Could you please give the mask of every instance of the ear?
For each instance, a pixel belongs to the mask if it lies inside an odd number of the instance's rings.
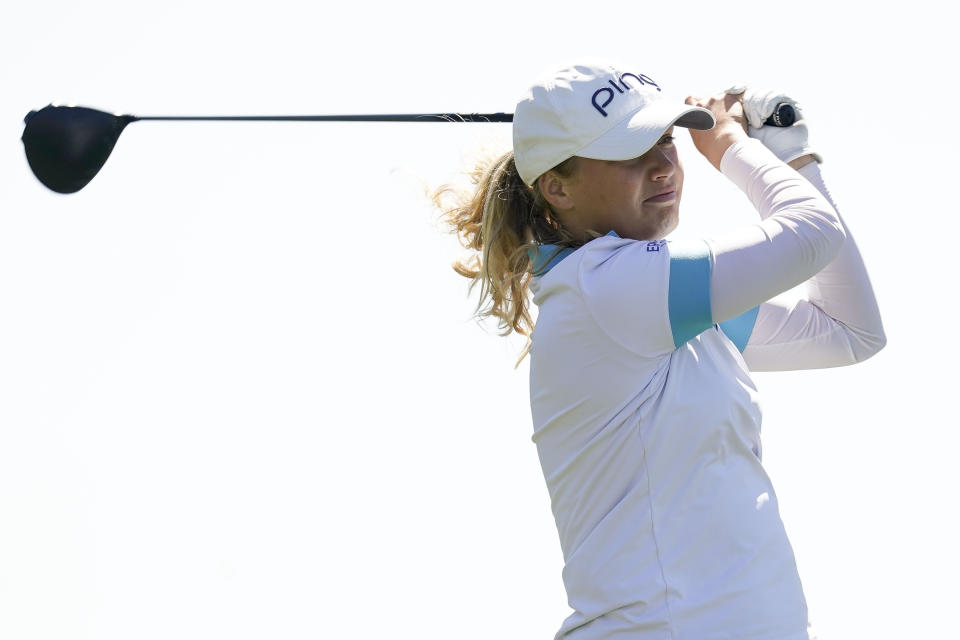
[[[550,170],[537,179],[538,188],[553,210],[558,212],[574,208],[574,203],[566,188],[566,180],[554,171]]]

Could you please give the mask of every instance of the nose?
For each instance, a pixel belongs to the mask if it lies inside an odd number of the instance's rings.
[[[651,172],[651,179],[658,181],[664,180],[672,176],[676,170],[676,161],[670,152],[657,146],[650,152],[652,163],[650,168]]]

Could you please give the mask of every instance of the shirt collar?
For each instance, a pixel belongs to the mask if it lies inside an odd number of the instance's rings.
[[[572,247],[564,247],[554,244],[541,244],[535,249],[528,250],[528,254],[533,262],[533,276],[542,276],[577,249]],[[605,237],[621,238],[616,232],[611,230]]]

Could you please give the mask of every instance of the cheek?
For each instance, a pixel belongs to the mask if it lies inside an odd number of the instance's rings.
[[[677,158],[676,164],[675,177],[674,175],[675,180],[676,188],[678,196],[678,203],[682,195],[684,179],[684,172],[682,163]]]

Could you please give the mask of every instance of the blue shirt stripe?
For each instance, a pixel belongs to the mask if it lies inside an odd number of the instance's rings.
[[[703,241],[670,244],[670,265],[668,305],[670,323],[675,347],[679,347],[691,339],[713,326],[710,298],[710,285],[711,265],[708,247]]]
[[[720,328],[735,345],[740,352],[742,353],[746,347],[753,330],[759,311],[759,305],[740,315],[718,324]]]

